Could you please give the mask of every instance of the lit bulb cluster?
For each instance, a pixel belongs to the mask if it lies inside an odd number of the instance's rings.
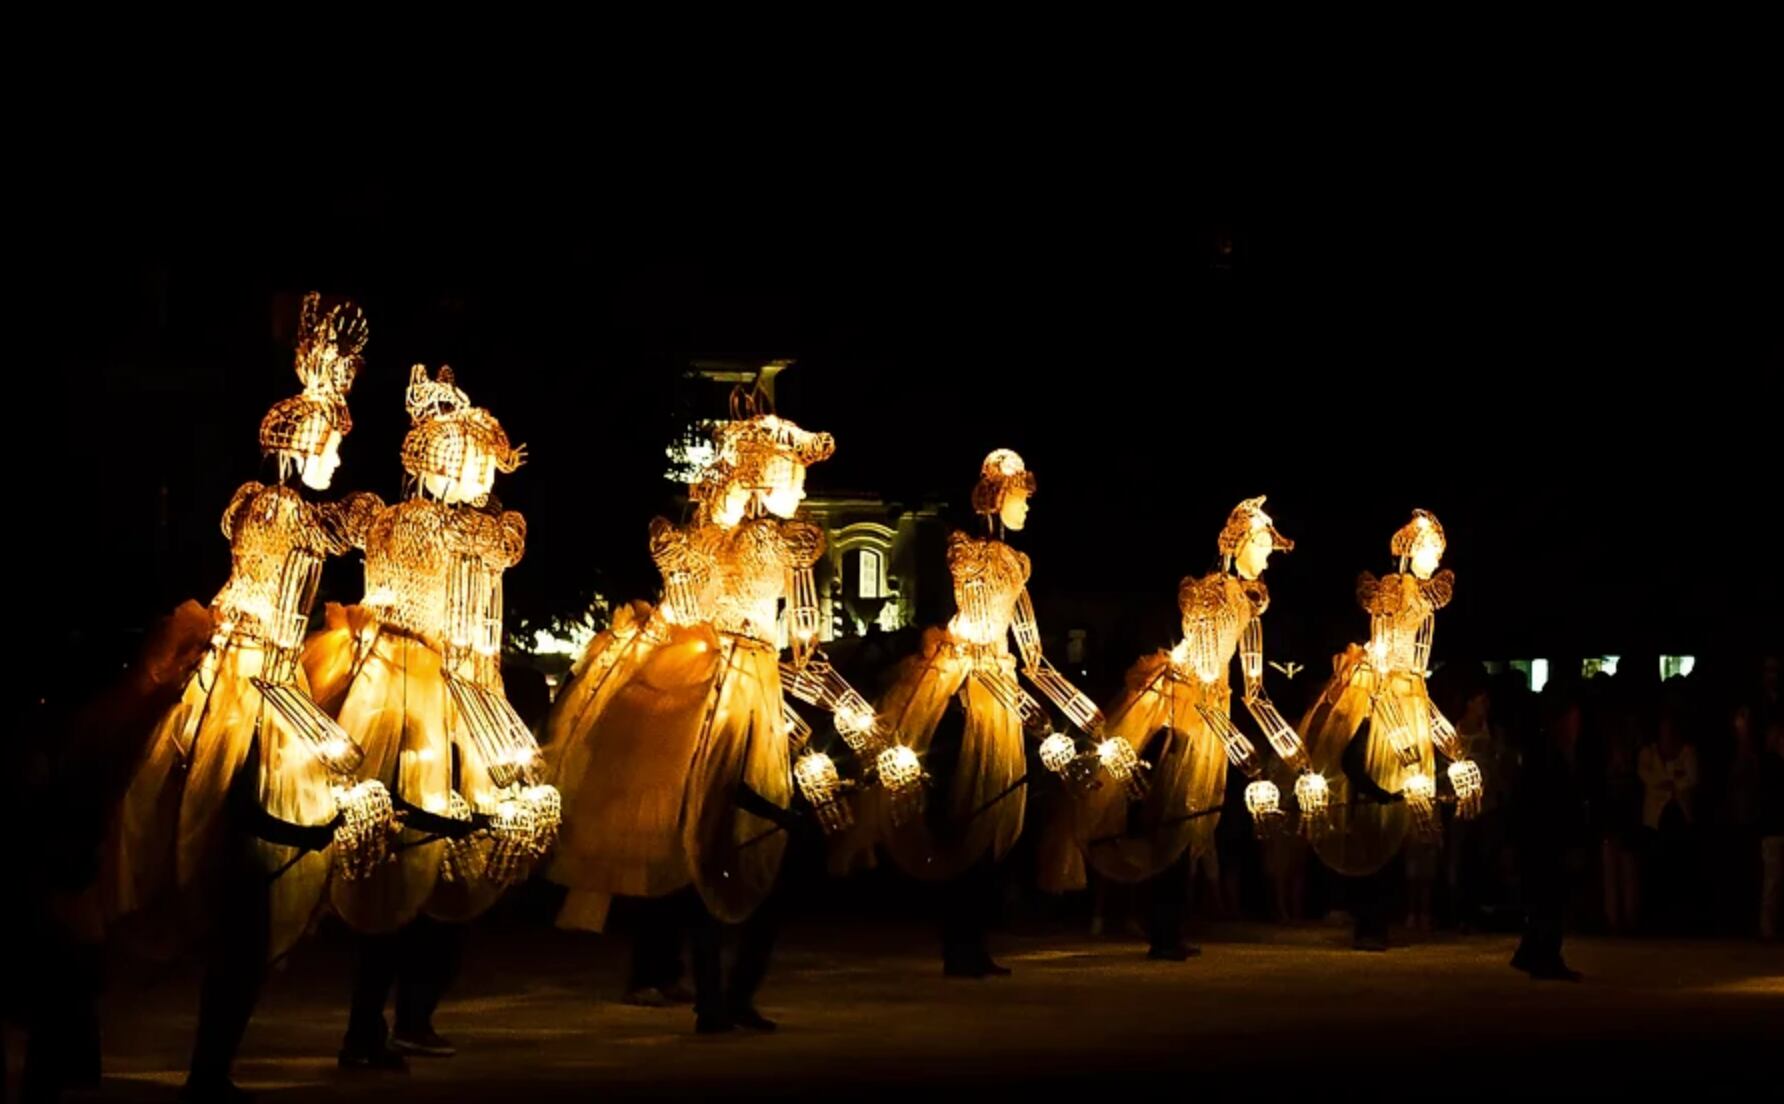
[[[1139,759],[1133,747],[1126,739],[1116,737],[1103,740],[1096,748],[1096,756],[1101,765],[1115,781],[1125,786],[1134,799],[1144,798],[1146,786],[1145,769],[1147,765]]]
[[[833,722],[838,733],[849,747],[859,754],[868,748],[876,723],[875,713],[864,704],[846,700],[837,706],[833,714]]]
[[[1407,775],[1404,782],[1403,793],[1415,823],[1415,829],[1420,836],[1427,839],[1440,838],[1441,826],[1435,807],[1435,780],[1423,771],[1414,771]]]
[[[366,779],[350,786],[337,784],[332,790],[339,817],[333,837],[335,867],[344,879],[352,881],[366,877],[387,858],[390,839],[394,831],[394,815],[391,797],[382,782]]]
[[[824,831],[831,833],[845,829],[854,822],[848,803],[842,800],[843,788],[838,770],[829,756],[821,752],[809,752],[795,763],[794,775],[802,795],[812,807]]]
[[[1300,823],[1303,833],[1310,836],[1322,832],[1329,824],[1330,787],[1323,775],[1309,771],[1303,773],[1297,778],[1294,791],[1300,814]]]
[[[443,880],[450,882],[471,882],[481,874],[482,862],[479,833],[468,833],[448,839],[442,861],[440,873]],[[424,807],[430,812],[454,821],[469,822],[473,816],[473,810],[464,797],[455,790],[449,790],[443,802],[436,794],[429,794],[424,800]]]
[[[1042,764],[1049,771],[1056,774],[1063,774],[1076,756],[1076,747],[1073,739],[1060,732],[1053,732],[1043,740],[1039,748],[1039,756]]]
[[[840,777],[834,763],[828,755],[820,752],[811,752],[801,757],[795,765],[794,773],[803,797],[814,807],[834,803],[840,792]]]
[[[876,761],[876,769],[882,786],[888,793],[901,794],[920,787],[922,776],[920,760],[912,749],[903,745],[893,745],[881,752]]]
[[[1479,815],[1484,787],[1482,774],[1477,764],[1470,760],[1462,759],[1451,762],[1448,768],[1448,777],[1457,799],[1457,814],[1465,820]]]
[[[1268,780],[1261,779],[1248,784],[1244,794],[1246,807],[1253,820],[1254,829],[1260,838],[1273,834],[1280,826],[1283,816],[1280,806],[1280,793],[1278,787]]]
[[[561,819],[561,797],[555,787],[544,785],[527,786],[499,801],[491,812],[487,830],[492,844],[484,868],[484,879],[498,885],[517,884],[529,876],[533,868],[555,842]]]
[[[924,776],[919,758],[910,747],[894,743],[882,751],[876,759],[876,770],[882,789],[886,795],[889,818],[894,826],[902,826],[921,814],[925,797]]]
[[[1116,781],[1125,782],[1138,770],[1139,762],[1131,744],[1120,738],[1109,738],[1101,742],[1096,749],[1098,758],[1103,766]]]

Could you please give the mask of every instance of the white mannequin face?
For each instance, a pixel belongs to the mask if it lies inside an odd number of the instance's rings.
[[[1414,549],[1409,561],[1410,571],[1421,580],[1429,580],[1438,568],[1442,555],[1442,551],[1435,541],[1420,542]]]
[[[742,519],[752,495],[752,492],[733,483],[725,486],[717,498],[710,501],[708,507],[708,517],[717,525],[727,528],[737,525]]]
[[[299,462],[299,478],[304,485],[314,490],[325,490],[330,487],[333,477],[341,462],[339,454],[342,437],[338,431],[331,430],[320,453],[304,455]]]
[[[1024,528],[1029,510],[1029,494],[1024,490],[1013,488],[1004,494],[1000,508],[1000,517],[1006,529],[1018,532]]]
[[[771,464],[768,481],[772,488],[764,494],[763,499],[766,508],[777,517],[790,518],[794,516],[805,497],[805,467],[795,461],[785,458],[778,458]]]
[[[1268,528],[1255,529],[1236,552],[1234,566],[1240,576],[1248,580],[1255,580],[1263,573],[1274,550],[1274,540]]]
[[[452,476],[430,474],[424,478],[424,484],[429,494],[448,504],[475,502],[486,497],[493,488],[496,466],[494,457],[474,446],[468,446],[458,472]]]

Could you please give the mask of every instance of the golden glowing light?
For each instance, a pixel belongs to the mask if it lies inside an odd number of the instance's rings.
[[[1451,761],[1447,771],[1448,778],[1457,800],[1458,815],[1468,817],[1478,815],[1484,788],[1482,775],[1478,765],[1469,760]]]
[[[1320,774],[1309,771],[1303,773],[1297,778],[1294,791],[1300,814],[1300,827],[1305,836],[1313,837],[1329,828],[1330,789],[1326,779]]]
[[[1259,831],[1264,832],[1275,819],[1281,816],[1279,791],[1274,783],[1264,779],[1259,779],[1248,784],[1244,793],[1246,807]]]
[[[395,831],[393,804],[387,789],[377,780],[364,780],[348,786],[337,784],[332,791],[340,820],[332,837],[335,868],[346,880],[358,880],[367,876],[387,859],[390,840]]]
[[[1056,774],[1063,773],[1076,756],[1076,746],[1072,738],[1062,733],[1054,732],[1043,740],[1039,748],[1039,756],[1044,768]]]
[[[907,792],[920,786],[922,778],[921,764],[917,754],[907,746],[895,744],[881,752],[876,762],[876,768],[882,785],[889,793],[898,794]]]
[[[847,803],[841,799],[843,795],[843,785],[834,763],[828,756],[820,752],[811,752],[799,758],[794,767],[794,776],[802,795],[812,807],[819,819],[820,826],[827,832],[837,832],[853,824],[853,817]]]

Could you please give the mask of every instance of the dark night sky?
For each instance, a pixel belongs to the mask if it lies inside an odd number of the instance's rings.
[[[1388,570],[1387,538],[1415,505],[1435,510],[1449,530],[1460,595],[1439,643],[1481,655],[1713,649],[1716,635],[1774,644],[1781,614],[1774,489],[1780,449],[1777,213],[1701,166],[1682,184],[1583,160],[1560,165],[1456,157],[1403,172],[1377,164],[1302,163],[1261,187],[1201,187],[1189,166],[1168,156],[959,146],[952,158],[672,167],[619,157],[574,171],[506,162],[312,179],[262,164],[174,176],[89,174],[43,194],[26,231],[37,273],[32,315],[51,346],[27,502],[58,525],[27,590],[78,625],[132,625],[181,594],[209,595],[227,566],[214,521],[234,484],[258,472],[254,430],[263,408],[294,388],[287,348],[274,339],[272,293],[318,288],[360,300],[373,330],[337,487],[398,492],[402,381],[411,362],[452,362],[473,399],[492,409],[533,458],[497,490],[530,518],[530,557],[512,576],[511,609],[570,606],[600,566],[615,593],[649,586],[643,524],[662,505],[661,456],[673,371],[692,356],[790,356],[781,412],[838,436],[837,458],[813,472],[812,486],[965,496],[984,452],[1007,444],[1027,456],[1042,487],[1023,546],[1035,556],[1038,597],[1101,591],[1170,603],[1178,576],[1207,568],[1224,514],[1240,496],[1267,492],[1280,526],[1302,545],[1271,570],[1279,611],[1317,626],[1300,639],[1321,648],[1363,631],[1350,586],[1358,569]],[[1230,269],[1215,264],[1221,227],[1236,245]]]

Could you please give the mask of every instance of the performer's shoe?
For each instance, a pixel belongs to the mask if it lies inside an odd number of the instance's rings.
[[[254,1099],[254,1095],[236,1085],[228,1077],[218,1079],[188,1079],[181,1091],[179,1099],[184,1104],[246,1104]]]
[[[387,1044],[381,1043],[374,1047],[344,1044],[338,1055],[338,1067],[344,1070],[370,1071],[407,1072],[407,1062],[403,1055]]]
[[[944,959],[944,975],[950,977],[975,978],[1010,976],[1012,972],[1010,968],[998,964],[986,953],[963,959]]]
[[[623,1003],[634,1006],[652,1008],[666,1008],[671,1006],[674,1002],[658,987],[644,987],[629,991],[622,998]]]
[[[692,1005],[695,1000],[695,993],[690,989],[677,983],[673,983],[658,987],[658,993],[672,1005]]]
[[[1557,960],[1556,962],[1533,967],[1527,971],[1533,981],[1555,981],[1578,982],[1583,981],[1583,974],[1566,966],[1564,962]]]
[[[736,1030],[737,1025],[729,1015],[701,1015],[697,1017],[695,1030],[697,1034],[708,1035],[729,1033]]]
[[[1180,943],[1174,946],[1155,946],[1150,948],[1147,955],[1148,959],[1163,961],[1183,961],[1201,954],[1201,948],[1192,944]]]
[[[418,1031],[399,1030],[393,1033],[389,1043],[389,1048],[400,1053],[418,1056],[441,1058],[454,1056],[458,1052],[452,1043],[429,1027]]]
[[[736,1026],[757,1032],[770,1033],[776,1030],[778,1024],[764,1016],[751,1005],[732,1009],[730,1019]]]
[[[1353,944],[1354,949],[1367,952],[1379,953],[1388,951],[1388,942],[1384,937],[1374,936],[1359,936],[1354,939]]]

